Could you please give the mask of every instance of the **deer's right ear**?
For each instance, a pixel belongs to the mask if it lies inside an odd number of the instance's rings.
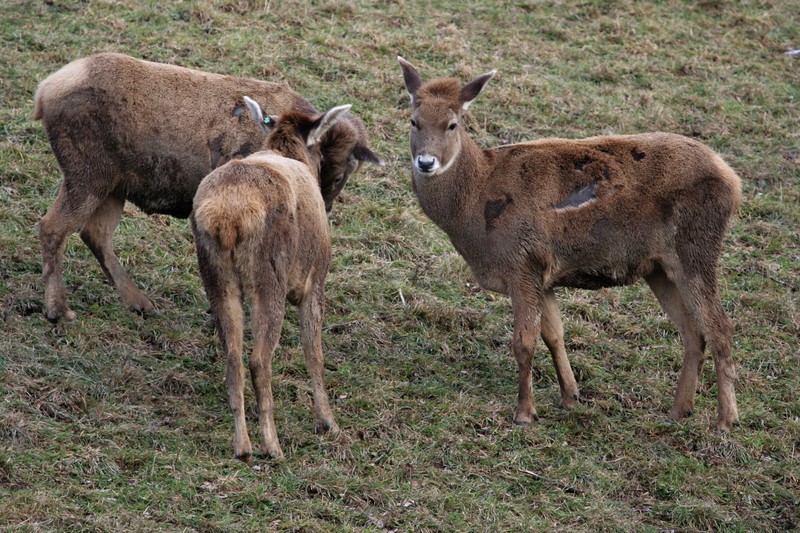
[[[275,121],[268,116],[264,114],[262,108],[258,103],[247,96],[243,96],[244,102],[249,111],[252,118],[259,126],[262,131],[266,134],[270,132],[275,123]]]
[[[406,87],[410,97],[411,103],[413,105],[417,90],[421,87],[422,83],[421,77],[415,67],[410,63],[398,55],[398,60],[401,66]]]

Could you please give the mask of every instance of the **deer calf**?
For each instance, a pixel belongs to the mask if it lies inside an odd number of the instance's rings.
[[[623,136],[600,136],[581,140],[545,139],[482,150],[469,137],[461,116],[496,72],[488,72],[463,85],[456,79],[439,79],[424,83],[413,65],[398,57],[412,106],[410,142],[414,191],[425,214],[445,231],[483,288],[510,295],[514,317],[513,352],[518,365],[518,399],[514,422],[528,424],[537,415],[532,398],[531,365],[537,339],[540,333],[552,356],[560,386],[562,406],[572,406],[580,394],[564,348],[563,329],[553,290],[559,286],[593,289],[630,284],[644,277],[668,316],[676,323],[683,341],[684,358],[670,415],[675,420],[691,414],[706,346],[714,357],[718,392],[717,428],[728,432],[739,421],[734,388],[736,372],[732,356],[732,326],[722,307],[717,284],[716,269],[729,219],[741,203],[741,181],[727,164],[707,146],[686,137],[664,133]]]
[[[64,177],[55,202],[38,224],[43,255],[44,311],[48,320],[73,319],[77,316],[67,305],[63,277],[63,258],[67,238],[76,231],[100,263],[101,268],[132,310],[149,313],[155,307],[134,283],[113,252],[113,234],[121,218],[125,201],[130,201],[149,214],[158,213],[184,218],[190,214],[193,197],[203,176],[231,159],[245,157],[259,148],[264,134],[247,119],[242,95],[248,94],[274,116],[287,111],[316,112],[309,102],[284,84],[214,74],[175,66],[144,61],[120,54],[102,53],[73,61],[41,82],[34,97],[34,119],[41,119]],[[380,160],[368,147],[365,128],[358,118],[347,114],[319,143],[323,157],[319,185],[328,211],[349,177],[365,161],[380,164]]]
[[[331,262],[331,248],[325,206],[319,191],[319,141],[343,116],[349,105],[334,108],[322,115],[294,112],[285,113],[275,122],[265,117],[257,102],[244,98],[253,117],[268,133],[262,151],[227,163],[204,178],[197,190],[190,219],[195,239],[201,277],[208,297],[227,360],[226,381],[235,424],[234,453],[237,458],[250,463],[252,450],[246,426],[244,404],[244,368],[242,362],[244,317],[243,298],[250,297],[252,306],[251,321],[254,344],[249,366],[258,408],[262,452],[274,457],[283,457],[273,418],[272,372],[272,354],[279,340],[286,300],[299,307],[301,335],[306,364],[312,382],[317,428],[337,432],[323,380],[323,356],[321,342],[324,282]]]

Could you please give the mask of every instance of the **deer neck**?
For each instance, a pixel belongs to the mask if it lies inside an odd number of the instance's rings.
[[[296,160],[312,168],[309,150],[301,140],[293,135],[287,135],[282,132],[276,132],[267,139],[266,148],[275,152],[284,157]]]
[[[416,170],[413,175],[413,188],[422,209],[430,219],[449,234],[455,229],[467,222],[470,214],[469,201],[473,193],[481,187],[479,183],[484,179],[488,165],[486,154],[468,136],[465,131],[461,131],[461,144],[459,152],[445,170],[431,176],[420,175]]]

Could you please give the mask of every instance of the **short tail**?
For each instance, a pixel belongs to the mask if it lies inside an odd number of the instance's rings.
[[[221,251],[226,252],[231,252],[240,240],[239,235],[239,228],[229,220],[220,222],[214,229],[215,230],[214,237]]]
[[[217,195],[201,200],[195,207],[195,218],[198,228],[212,237],[216,242],[221,252],[227,253],[233,250],[239,244],[255,237],[263,228],[266,206],[252,196],[246,195],[236,196],[232,198],[224,195]]]
[[[34,105],[33,120],[41,120],[43,116],[44,112],[44,103],[43,105],[44,92],[46,88],[46,79],[38,87],[35,93],[34,98]]]
[[[717,154],[717,166],[720,174],[723,179],[730,187],[732,195],[731,199],[734,204],[733,206],[734,211],[738,210],[742,203],[742,187],[741,180],[731,167],[720,157]]]
[[[46,108],[51,101],[57,101],[73,90],[82,85],[86,82],[90,58],[81,58],[66,65],[57,71],[51,74],[39,84],[34,96],[34,108],[33,119],[38,120],[42,119]]]

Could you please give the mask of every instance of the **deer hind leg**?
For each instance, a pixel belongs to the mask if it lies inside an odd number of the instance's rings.
[[[542,310],[541,335],[552,356],[561,392],[561,405],[566,408],[574,407],[579,399],[579,390],[565,350],[563,327],[554,293],[550,290],[545,292]]]
[[[738,425],[738,410],[736,402],[734,384],[736,380],[735,364],[731,356],[733,327],[722,307],[713,266],[708,268],[700,268],[690,265],[689,271],[694,275],[682,275],[675,283],[689,320],[701,337],[714,359],[717,380],[718,396],[718,415],[715,426],[718,430],[731,431],[734,425]],[[697,360],[697,369],[702,365],[702,360]]]
[[[106,198],[95,210],[83,227],[80,234],[82,239],[97,259],[102,269],[108,278],[120,292],[124,300],[132,310],[142,313],[148,313],[153,311],[154,307],[131,279],[129,275],[121,265],[113,250],[113,234],[118,224],[122,214],[125,200],[112,195]]]
[[[75,195],[70,195],[63,181],[55,202],[39,222],[39,233],[43,257],[43,278],[45,297],[44,311],[46,318],[52,322],[56,322],[60,319],[71,320],[76,319],[76,313],[67,307],[63,275],[63,264],[66,242],[69,236],[82,228],[91,214],[105,197],[90,195],[77,199]]]
[[[242,305],[240,285],[234,275],[234,265],[229,255],[224,257],[206,249],[203,242],[210,237],[198,235],[195,228],[197,253],[200,266],[199,270],[226,358],[225,380],[234,420],[234,457],[247,463],[252,464],[252,448],[246,425],[244,398],[245,370],[242,363],[244,312]]]
[[[733,326],[723,309],[718,291],[715,277],[712,269],[711,274],[704,283],[700,283],[698,278],[694,278],[695,283],[691,283],[681,290],[684,302],[690,301],[687,307],[698,323],[715,364],[718,394],[718,415],[715,426],[719,430],[730,432],[739,422],[737,405],[735,395],[736,368],[731,354],[733,341]]]
[[[261,449],[263,453],[277,459],[283,458],[274,418],[274,402],[271,384],[272,380],[272,360],[274,351],[279,341],[285,306],[286,284],[277,282],[273,271],[267,268],[267,275],[272,281],[254,293],[252,313],[252,327],[254,339],[254,346],[249,366],[257,403],[261,438]]]
[[[731,354],[732,350],[733,325],[724,312],[718,294],[715,300],[709,301],[709,323],[713,329],[713,333],[708,336],[714,358],[717,377],[718,395],[718,415],[715,427],[722,431],[730,432],[734,426],[739,424],[739,417],[735,394],[736,368]]]
[[[702,370],[705,358],[705,342],[694,321],[684,305],[678,288],[666,275],[663,271],[659,271],[645,278],[648,284],[666,313],[676,325],[680,333],[684,349],[684,357],[680,372],[676,390],[674,404],[670,412],[670,417],[675,420],[690,416],[693,411],[699,376]]]
[[[104,130],[97,125],[100,120],[95,113],[83,112],[72,113],[72,106],[64,105],[64,113],[45,121],[49,139],[62,171],[63,180],[55,202],[39,222],[39,231],[43,254],[43,276],[45,288],[45,313],[48,319],[54,322],[61,318],[71,320],[77,315],[67,307],[63,277],[63,258],[67,238],[84,227],[98,208],[114,190],[116,181],[122,174],[113,158],[109,156],[104,136],[97,133]]]
[[[725,180],[709,178],[688,193],[691,199],[682,210],[677,210],[676,221],[679,237],[676,241],[677,262],[667,272],[677,287],[686,311],[704,340],[714,360],[716,373],[718,394],[718,414],[715,427],[723,431],[731,431],[734,425],[739,424],[734,385],[736,378],[735,364],[731,355],[733,340],[733,327],[722,306],[717,286],[716,269],[730,215],[738,201],[738,194],[733,192]]]
[[[226,368],[225,379],[228,392],[230,406],[232,410],[234,419],[234,457],[249,464],[252,462],[252,448],[248,433],[246,422],[244,398],[245,370],[242,362],[243,344],[243,330],[244,316],[238,287],[232,285],[215,296],[216,302],[212,304],[213,313],[216,318],[219,332],[226,358]]]
[[[541,300],[534,290],[518,289],[511,294],[514,322],[514,330],[512,344],[514,354],[518,367],[518,399],[516,411],[514,417],[514,423],[518,425],[527,425],[538,417],[533,401],[532,390],[532,363],[536,345],[540,333],[541,317]]]
[[[300,303],[299,310],[302,342],[306,365],[312,385],[317,431],[322,432],[338,433],[339,429],[333,417],[323,376],[324,368],[321,335],[323,316],[323,304],[324,296],[323,287],[324,275],[314,283],[311,289],[304,297]]]

